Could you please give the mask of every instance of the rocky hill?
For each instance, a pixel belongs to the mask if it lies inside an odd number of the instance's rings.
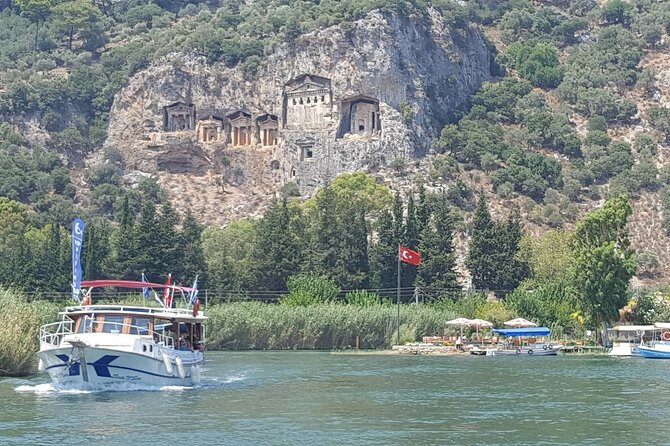
[[[206,223],[221,223],[262,211],[281,186],[292,181],[302,194],[309,194],[341,172],[384,167],[396,160],[425,156],[442,125],[467,106],[470,95],[491,77],[492,50],[477,28],[453,29],[436,9],[425,16],[402,17],[398,13],[374,11],[361,20],[303,35],[295,43],[280,45],[262,59],[254,73],[246,73],[241,67],[229,68],[222,63],[209,64],[204,57],[191,54],[170,54],[134,76],[116,96],[110,112],[107,145],[120,149],[127,170],[158,176],[160,183],[170,191],[177,207],[189,206]]]

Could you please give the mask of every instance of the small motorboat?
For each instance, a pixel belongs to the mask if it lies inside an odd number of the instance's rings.
[[[39,336],[39,369],[48,373],[54,383],[104,385],[118,383],[132,383],[153,386],[164,386],[169,385],[188,386],[199,385],[201,378],[201,370],[204,359],[204,316],[197,299],[187,303],[188,308],[155,307],[136,305],[95,305],[91,303],[91,290],[101,287],[144,288],[167,288],[172,292],[188,293],[194,289],[172,285],[120,280],[81,281],[82,287],[89,288],[86,299],[74,306],[68,306],[60,313],[61,321],[41,326]]]
[[[523,342],[523,338],[528,337],[536,338],[537,337],[547,337],[550,333],[550,329],[545,327],[527,327],[525,328],[493,329],[493,333],[510,338],[518,339],[518,344],[513,342],[507,342],[494,349],[489,349],[488,355],[497,356],[505,355],[510,356],[556,356],[563,347],[561,344],[556,344],[548,341],[544,342]]]

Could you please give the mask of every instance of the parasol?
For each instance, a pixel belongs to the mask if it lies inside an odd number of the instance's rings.
[[[537,324],[526,319],[522,318],[517,318],[504,322],[504,325],[519,328],[531,327],[535,327],[538,325]]]
[[[480,327],[483,328],[489,328],[494,327],[492,323],[488,321],[480,319],[474,319],[465,324],[469,326],[470,327],[475,327],[476,329],[477,337],[479,337],[478,331]],[[483,338],[481,341],[483,346]]]
[[[460,326],[460,335],[462,339],[463,333],[463,326],[468,324],[471,320],[466,318],[461,317],[446,322],[446,325],[456,325]]]

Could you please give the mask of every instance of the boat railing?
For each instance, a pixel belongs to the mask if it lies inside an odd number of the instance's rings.
[[[47,344],[53,346],[59,346],[62,340],[65,335],[73,334],[73,328],[74,320],[63,320],[58,322],[47,324],[40,327],[39,340],[41,344]]]
[[[124,333],[132,335],[151,336],[154,342],[159,345],[167,347],[174,347],[174,337],[165,333],[165,330],[149,330],[149,327],[129,324],[121,322],[104,321],[94,320],[86,316],[84,324],[85,328],[84,333],[106,333],[117,334]],[[105,330],[105,325],[110,327],[109,331]],[[103,326],[99,329],[94,328],[95,326],[99,326]]]
[[[152,315],[170,316],[178,318],[193,318],[193,308],[169,308],[121,304],[117,305],[109,304],[94,304],[92,305],[85,305],[69,306],[60,314],[65,314],[87,312],[96,312],[109,314],[120,313],[136,313]],[[198,311],[198,317],[203,318],[204,316],[203,311]]]

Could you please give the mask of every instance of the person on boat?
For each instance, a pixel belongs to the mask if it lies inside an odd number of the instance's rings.
[[[463,350],[463,345],[462,340],[460,336],[458,336],[455,342],[455,346],[457,350]]]
[[[182,334],[179,341],[179,350],[187,351],[190,350],[188,341],[187,336],[186,334]]]

